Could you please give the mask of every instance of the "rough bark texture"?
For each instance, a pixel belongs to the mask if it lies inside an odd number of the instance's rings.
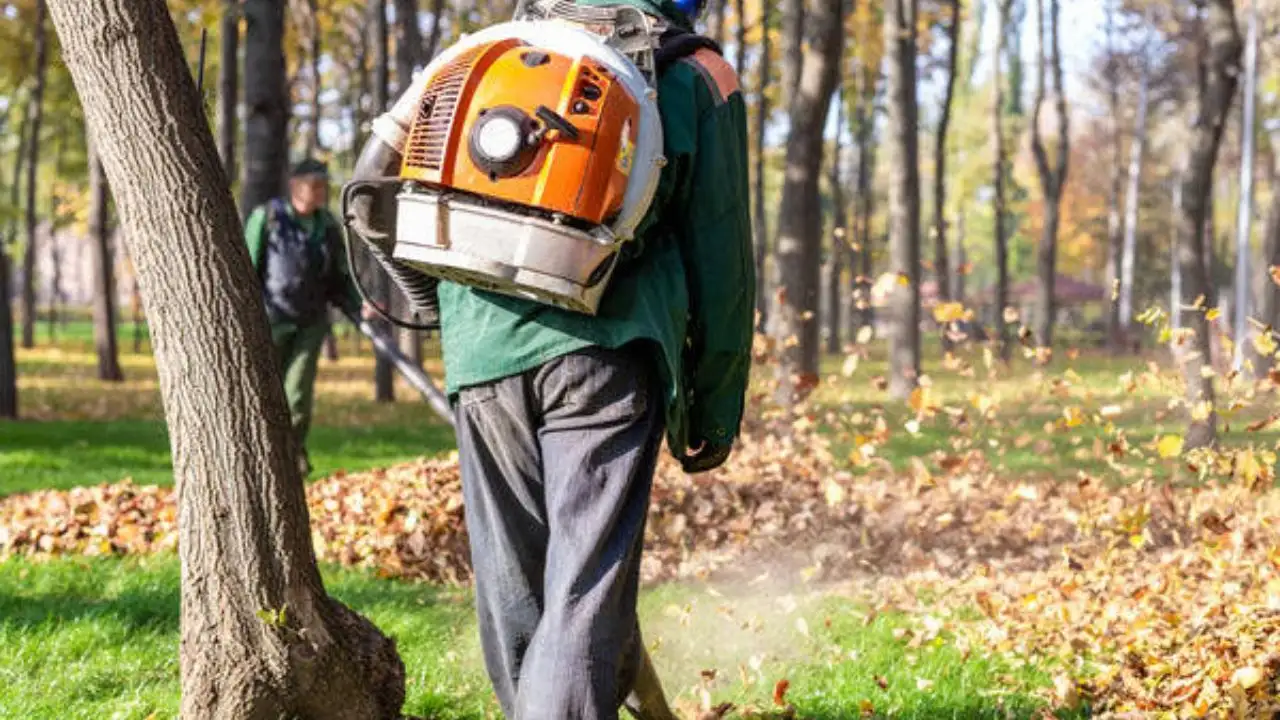
[[[1032,125],[1032,147],[1044,199],[1044,220],[1038,255],[1039,294],[1038,303],[1040,314],[1038,319],[1037,338],[1041,346],[1051,348],[1056,315],[1055,286],[1058,236],[1062,198],[1069,171],[1070,135],[1069,119],[1065,96],[1059,33],[1059,0],[1049,0],[1048,27],[1049,37],[1048,60],[1044,43],[1044,24],[1046,16],[1044,0],[1037,0],[1041,27],[1040,57],[1037,68],[1037,87]],[[1055,160],[1051,163],[1048,151],[1044,144],[1040,127],[1041,112],[1046,98],[1046,62],[1051,62],[1055,95],[1055,110],[1057,125],[1057,151]]]
[[[885,7],[885,44],[887,57],[888,135],[886,146],[891,170],[888,197],[888,223],[890,271],[907,282],[896,282],[888,298],[890,361],[889,393],[894,399],[906,399],[916,386],[920,370],[920,188],[917,127],[918,113],[916,74],[918,0],[890,0]]]
[[[133,230],[126,236],[145,294],[172,447],[178,498],[182,589],[180,650],[184,717],[274,720],[281,717],[397,719],[404,696],[404,669],[393,644],[368,621],[326,596],[314,558],[304,493],[282,387],[270,339],[230,190],[221,182],[221,163],[168,11],[163,0],[51,0],[52,17],[63,41],[64,53],[125,224]]]
[[[764,30],[762,34],[755,121],[754,144],[753,228],[756,275],[756,300],[759,327],[766,327],[770,303],[769,292],[769,278],[767,272],[768,237],[767,210],[765,203],[765,138],[770,110],[767,94],[772,80],[771,44],[769,37],[770,11],[771,3],[761,3],[761,26]]]
[[[791,407],[805,390],[815,384],[818,376],[819,344],[819,326],[817,321],[822,221],[819,187],[824,146],[824,133],[830,102],[839,77],[839,66],[844,42],[842,0],[821,0],[811,19],[815,31],[814,42],[804,49],[800,80],[790,106],[790,131],[787,143],[784,182],[778,218],[779,232],[776,252],[781,283],[776,330],[784,345],[780,367],[783,382],[779,383],[779,398],[783,407]]]
[[[38,219],[36,205],[41,123],[43,118],[43,98],[47,76],[47,59],[48,45],[46,16],[47,9],[45,0],[38,0],[36,7],[36,21],[34,29],[35,74],[33,88],[27,109],[30,118],[27,138],[25,228],[27,241],[23,258],[22,321],[22,348],[34,348],[34,334],[36,315],[36,267]]]
[[[1114,11],[1108,3],[1106,18],[1107,51],[1108,57],[1106,72],[1111,137],[1110,180],[1107,202],[1107,257],[1106,272],[1108,299],[1107,328],[1108,343],[1113,351],[1118,351],[1125,345],[1121,332],[1121,318],[1119,296],[1123,241],[1123,230],[1121,208],[1123,193],[1122,142],[1119,66]]]
[[[1204,297],[1208,295],[1209,271],[1205,264],[1204,246],[1210,239],[1205,237],[1205,219],[1212,190],[1211,180],[1226,121],[1235,93],[1241,69],[1242,40],[1237,28],[1232,0],[1210,0],[1206,28],[1208,42],[1207,77],[1193,124],[1189,150],[1189,163],[1183,193],[1185,207],[1180,234],[1182,241],[1179,251],[1183,280],[1183,303],[1188,306],[1201,306],[1186,315],[1186,326],[1195,336],[1181,346],[1180,360],[1186,377],[1188,403],[1192,409],[1212,406],[1214,399],[1213,377],[1206,377],[1201,368],[1211,361],[1211,331],[1205,311]],[[1184,445],[1189,449],[1211,445],[1216,439],[1217,414],[1211,409],[1203,420],[1192,417]]]
[[[1270,173],[1271,201],[1264,230],[1262,267],[1260,273],[1261,288],[1257,318],[1260,322],[1273,328],[1273,332],[1280,332],[1280,299],[1280,151],[1274,151],[1272,166]],[[1267,369],[1278,366],[1276,357],[1257,353],[1254,363],[1258,374],[1265,374]],[[1273,142],[1273,148],[1280,148],[1280,133],[1276,133]]]
[[[1118,310],[1121,335],[1127,339],[1132,328],[1134,313],[1133,303],[1135,279],[1138,224],[1138,212],[1140,201],[1142,171],[1145,159],[1148,130],[1147,126],[1150,86],[1150,64],[1144,60],[1140,80],[1138,100],[1131,150],[1125,204],[1124,237],[1121,254]]]
[[[825,319],[827,328],[826,349],[828,353],[837,354],[842,351],[842,307],[844,296],[842,278],[845,257],[850,253],[846,234],[846,212],[842,170],[844,119],[844,99],[837,93],[834,151],[831,164],[830,181],[833,209],[833,228],[827,268],[828,283],[827,288],[828,294],[827,301],[828,313]]]
[[[937,132],[935,152],[934,193],[934,274],[937,285],[937,297],[941,303],[952,299],[948,251],[946,212],[946,177],[947,141],[958,70],[962,10],[960,0],[949,0],[952,16],[948,31],[949,48],[946,83]],[[944,346],[948,345],[944,331]]]
[[[255,209],[283,192],[288,160],[288,100],[283,42],[285,20],[284,3],[270,0],[245,0],[242,7],[246,22],[244,94],[246,109],[246,126],[240,211],[246,217]]]
[[[375,116],[389,108],[390,81],[389,32],[387,17],[386,0],[374,0],[369,5],[374,57],[373,84],[373,100]],[[378,354],[375,360],[375,399],[379,402],[391,402],[395,401],[393,364]],[[378,268],[373,286],[376,299],[394,314],[395,310],[392,303],[393,289],[388,277]],[[384,322],[377,322],[378,329],[384,333],[391,333],[392,329]]]
[[[220,58],[218,108],[218,142],[219,152],[228,179],[236,178],[236,147],[238,127],[239,83],[240,0],[225,0],[220,25]]]
[[[1011,353],[1011,344],[1004,312],[1008,304],[1009,278],[1008,259],[1008,243],[1006,233],[1006,150],[1002,69],[1002,63],[1006,49],[1007,31],[1006,31],[1012,0],[997,0],[997,47],[994,56],[995,78],[993,84],[994,97],[991,112],[994,148],[994,211],[995,251],[997,266],[997,279],[993,318],[996,330],[1000,356],[1007,361]]]
[[[92,251],[94,286],[93,319],[94,323],[94,340],[97,357],[98,379],[105,381],[117,382],[124,379],[118,357],[114,270],[108,223],[108,189],[106,180],[94,142],[89,140],[89,182],[90,204],[88,224]]]

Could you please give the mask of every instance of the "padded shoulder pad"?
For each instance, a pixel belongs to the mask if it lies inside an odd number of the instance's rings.
[[[693,67],[703,78],[715,99],[717,105],[721,105],[728,101],[733,94],[740,91],[740,83],[736,71],[719,53],[703,47],[681,61]]]
[[[662,34],[659,40],[659,46],[655,53],[655,64],[658,75],[662,74],[674,63],[690,56],[701,50],[709,50],[717,54],[722,53],[719,45],[713,40],[705,36],[675,28],[671,28]]]

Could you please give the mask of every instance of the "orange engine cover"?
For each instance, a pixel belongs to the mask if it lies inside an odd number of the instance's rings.
[[[639,117],[639,104],[607,68],[589,57],[575,58],[526,45],[520,40],[510,39],[479,46],[465,53],[430,78],[409,134],[400,177],[438,188],[450,188],[577,218],[595,224],[605,224],[621,209],[630,171],[631,151],[635,144]],[[495,108],[525,116],[540,138],[527,146],[527,164],[510,174],[495,173],[476,160],[473,133],[478,123]],[[576,129],[576,138],[563,130],[553,130],[537,119],[539,106],[553,111]]]

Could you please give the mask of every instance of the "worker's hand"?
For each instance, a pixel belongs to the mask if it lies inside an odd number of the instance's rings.
[[[683,470],[688,474],[696,474],[711,471],[721,466],[726,462],[732,451],[732,443],[714,444],[704,440],[697,440],[691,444],[691,448],[681,459]]]
[[[360,314],[361,319],[365,321],[374,321],[380,317],[372,304],[368,302],[364,302],[361,307]]]

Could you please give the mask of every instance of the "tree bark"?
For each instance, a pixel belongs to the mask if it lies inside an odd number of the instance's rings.
[[[36,22],[34,28],[35,76],[32,92],[27,109],[30,117],[27,140],[25,229],[27,240],[23,260],[22,325],[22,347],[28,349],[34,347],[34,335],[36,315],[36,259],[38,247],[37,187],[41,125],[43,117],[43,99],[47,77],[47,64],[48,45],[46,15],[47,9],[45,0],[36,0]]]
[[[765,205],[765,138],[770,110],[767,94],[772,81],[771,52],[769,33],[771,2],[762,2],[760,22],[762,27],[761,54],[757,94],[754,141],[753,231],[756,273],[756,302],[759,327],[767,327],[770,306],[769,279],[767,271],[768,241],[767,209]]]
[[[321,147],[320,135],[322,79],[320,72],[320,61],[322,50],[318,0],[308,0],[308,27],[309,33],[308,48],[309,70],[311,89],[307,143],[307,156],[312,157]]]
[[[842,305],[844,297],[842,278],[845,257],[849,254],[849,244],[846,234],[846,212],[842,168],[844,117],[844,105],[842,94],[837,91],[834,151],[831,166],[830,180],[833,209],[833,225],[827,271],[828,280],[827,315],[825,319],[827,328],[827,352],[834,355],[842,351]]]
[[[418,0],[395,0],[396,28],[396,96],[402,95],[411,83],[414,70],[421,63],[422,37],[418,23]]]
[[[368,621],[326,595],[315,560],[302,481],[297,470],[297,446],[290,428],[278,367],[262,360],[274,353],[232,196],[221,180],[222,167],[166,5],[160,0],[51,0],[52,15],[107,176],[114,191],[145,295],[173,454],[177,490],[182,587],[180,651],[183,717],[263,720],[284,717],[397,719],[404,697],[404,669],[393,643]]]
[[[241,6],[240,0],[225,0],[221,20],[218,114],[218,147],[228,181],[235,178],[237,170],[236,160],[239,96],[239,53]]]
[[[1212,172],[1240,74],[1243,43],[1237,28],[1232,0],[1209,0],[1206,30],[1208,45],[1207,78],[1191,134],[1188,171],[1183,190],[1185,209],[1181,231],[1182,242],[1179,253],[1183,279],[1183,304],[1197,308],[1186,315],[1187,326],[1195,336],[1182,346],[1180,360],[1185,374],[1188,404],[1192,409],[1192,416],[1184,444],[1189,449],[1212,445],[1216,440],[1217,416],[1212,404],[1215,396],[1213,378],[1201,371],[1211,359],[1211,330],[1206,315],[1210,270],[1205,266],[1205,218],[1209,205]]]
[[[1250,5],[1247,43],[1245,53],[1245,72],[1243,94],[1240,191],[1238,211],[1235,286],[1235,302],[1231,312],[1234,323],[1233,337],[1235,344],[1233,366],[1236,371],[1245,371],[1244,359],[1251,354],[1247,347],[1250,325],[1248,320],[1251,309],[1251,275],[1250,270],[1252,227],[1254,207],[1255,126],[1259,44],[1258,1],[1254,0]]]
[[[779,401],[783,407],[792,408],[818,380],[819,360],[819,326],[817,321],[822,221],[819,186],[824,145],[823,136],[831,99],[839,78],[839,68],[844,42],[842,0],[822,0],[815,9],[812,23],[816,40],[804,50],[799,81],[790,106],[790,129],[786,150],[786,166],[778,219],[779,230],[776,254],[780,270],[781,284],[776,331],[784,346],[780,366]],[[797,10],[789,3],[788,8],[794,14]]]
[[[386,8],[386,0],[373,0],[369,6],[374,55],[373,92],[374,114],[383,112],[388,108],[390,88],[389,81],[390,70],[388,53],[389,37]],[[375,355],[375,398],[377,402],[395,402],[393,364],[380,355]],[[378,301],[393,312],[392,301],[394,291],[388,277],[379,269],[375,269],[374,291]],[[378,322],[379,329],[386,334],[392,330],[385,322]]]
[[[918,0],[890,0],[885,7],[885,44],[887,56],[888,136],[887,147],[891,172],[888,196],[890,272],[908,282],[895,282],[888,299],[890,360],[889,392],[892,398],[906,400],[916,386],[920,372],[920,188],[917,127],[918,109],[916,74]]]
[[[855,242],[858,258],[858,265],[851,269],[855,307],[859,312],[852,314],[850,332],[854,337],[861,327],[874,325],[874,308],[870,297],[873,269],[873,255],[871,225],[875,201],[873,187],[874,172],[876,157],[874,145],[875,129],[875,105],[878,92],[879,69],[858,68],[859,95],[856,114],[858,158],[856,193],[857,237]]]
[[[270,0],[244,0],[243,11],[246,22],[244,96],[246,108],[246,138],[243,168],[241,213],[246,217],[255,209],[283,193],[287,169],[288,137],[288,97],[283,46],[285,18],[284,3]]]
[[[804,61],[804,47],[806,12],[806,0],[782,0],[782,103],[788,107],[793,107],[801,78],[801,74]]]
[[[432,17],[432,23],[430,33],[425,43],[423,55],[424,60],[428,62],[434,58],[438,51],[443,27],[442,19],[446,8],[445,0],[434,0],[431,11]]]
[[[1280,151],[1273,151],[1272,166],[1270,173],[1270,183],[1272,190],[1271,201],[1263,236],[1263,264],[1259,302],[1258,320],[1272,329],[1274,339],[1280,342],[1280,313]],[[1265,374],[1269,368],[1280,367],[1280,361],[1274,355],[1268,356],[1257,352],[1255,359],[1255,368],[1259,374]],[[1280,148],[1280,132],[1273,133],[1273,148]]]
[[[16,234],[16,219],[10,221],[0,239],[0,419],[17,419],[18,399],[16,380],[16,358],[15,354],[10,282],[12,271],[9,249]],[[19,140],[15,155],[13,170],[9,191],[10,207],[17,208],[20,198],[29,120],[29,113],[23,111],[18,136]]]
[[[1116,45],[1116,33],[1114,9],[1109,2],[1106,9],[1107,64],[1106,73],[1111,136],[1110,181],[1107,203],[1107,261],[1106,270],[1108,301],[1107,326],[1107,342],[1113,352],[1120,351],[1125,345],[1121,331],[1120,289],[1123,246],[1123,228],[1121,210],[1123,190],[1122,142],[1119,65],[1119,51]]]
[[[1119,319],[1122,336],[1127,338],[1131,332],[1134,314],[1133,299],[1134,292],[1138,222],[1138,213],[1141,190],[1141,178],[1147,143],[1147,124],[1150,88],[1150,73],[1149,62],[1144,58],[1141,73],[1137,110],[1131,152],[1125,204],[1125,214],[1124,241],[1122,246],[1119,297]]]
[[[119,361],[116,328],[114,265],[112,255],[108,225],[108,188],[96,147],[90,137],[89,144],[89,189],[90,197],[89,220],[89,232],[91,241],[94,288],[93,319],[98,378],[103,381],[118,382],[124,380]]]
[[[952,300],[950,282],[946,213],[946,177],[947,141],[958,69],[962,9],[960,0],[950,0],[952,18],[947,32],[950,45],[948,59],[946,83],[938,126],[935,153],[934,194],[934,272],[939,303]],[[944,331],[944,348],[948,345]]]
[[[1040,27],[1039,60],[1037,66],[1037,87],[1032,125],[1032,147],[1044,198],[1044,221],[1038,257],[1040,315],[1037,335],[1040,346],[1051,349],[1057,308],[1055,290],[1057,249],[1061,202],[1069,171],[1070,139],[1069,118],[1066,105],[1059,32],[1059,0],[1050,0],[1048,27],[1055,97],[1057,128],[1057,152],[1055,161],[1051,163],[1048,152],[1044,145],[1040,125],[1041,113],[1046,97],[1046,50],[1044,41],[1045,17],[1044,0],[1038,0],[1038,12]]]
[[[1000,357],[1007,362],[1010,358],[1012,349],[1004,311],[1008,304],[1009,277],[1008,260],[1008,243],[1006,233],[1006,141],[1005,137],[1002,62],[1006,52],[1007,26],[1012,0],[997,0],[997,47],[994,56],[994,96],[991,111],[994,147],[994,209],[995,249],[997,268],[997,281],[994,302],[994,318]]]

